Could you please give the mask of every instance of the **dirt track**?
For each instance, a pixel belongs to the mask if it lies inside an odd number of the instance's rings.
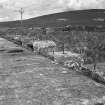
[[[8,42],[7,40],[0,38],[0,105],[79,105],[84,104],[84,105],[88,103],[88,100],[92,102],[96,99],[101,98],[105,95],[105,87],[102,86],[98,84],[98,85],[93,81],[71,70],[66,69],[57,65],[52,64],[50,60],[41,56],[36,55],[24,49],[24,50],[25,51],[16,53],[10,52],[10,51],[14,49],[23,49],[16,45],[11,42]]]

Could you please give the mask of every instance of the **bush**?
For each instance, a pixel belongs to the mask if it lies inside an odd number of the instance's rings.
[[[93,72],[89,69],[82,67],[81,72],[85,75],[89,77],[91,77],[92,73]]]
[[[34,51],[33,44],[27,44],[27,48],[32,49],[30,50]]]

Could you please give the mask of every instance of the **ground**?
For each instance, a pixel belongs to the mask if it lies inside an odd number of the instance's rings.
[[[101,101],[102,97],[104,102],[105,94],[105,87],[102,85],[98,84],[92,80],[72,70],[70,70],[66,68],[61,67],[60,65],[56,65],[54,64],[48,59],[39,55],[35,55],[35,54],[12,43],[4,39],[0,38],[0,105],[94,105],[93,103],[97,101]],[[23,53],[22,51],[16,53],[14,49],[23,49]]]

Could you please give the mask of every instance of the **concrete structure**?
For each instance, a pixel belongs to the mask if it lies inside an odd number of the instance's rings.
[[[54,53],[56,47],[56,43],[54,41],[48,40],[37,40],[33,42],[34,53],[35,52],[44,53],[53,52]]]

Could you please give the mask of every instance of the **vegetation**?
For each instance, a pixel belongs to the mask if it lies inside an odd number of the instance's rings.
[[[69,11],[58,13],[48,15],[42,16],[35,18],[28,19],[23,21],[24,28],[25,27],[44,27],[42,26],[49,27],[62,27],[67,25],[71,25],[71,24],[76,26],[79,25],[87,25],[87,29],[89,29],[88,25],[89,26],[95,26],[100,25],[98,26],[102,25],[105,26],[104,20],[105,22],[105,16],[104,14],[105,10],[103,9],[91,9],[89,10],[81,10],[73,11]],[[11,22],[0,22],[0,27],[14,27],[12,28],[16,27],[20,27],[21,26],[20,21],[11,21],[13,22],[9,21]],[[98,18],[104,19],[102,20],[104,21],[99,21]],[[78,29],[81,29],[81,27],[78,27]],[[103,29],[105,29],[104,27]]]
[[[94,69],[96,68],[96,64],[99,62],[103,62],[105,59],[105,32],[95,32],[79,31],[56,31],[52,33],[51,32],[52,36],[53,36],[60,40],[61,41],[67,46],[64,47],[66,47],[65,49],[71,50],[71,51],[79,53],[84,57],[85,63],[93,63]],[[59,47],[59,44],[58,45]]]
[[[80,53],[84,59],[84,60],[86,64],[91,64],[92,62],[94,71],[96,68],[97,63],[99,62],[103,62],[105,59],[105,32],[97,32],[79,31],[63,30],[64,28],[59,28],[61,29],[56,28],[51,32],[47,33],[46,29],[47,28],[43,27],[39,29],[24,29],[25,36],[24,37],[28,36],[27,37],[31,40],[36,39],[44,40],[42,39],[46,40],[47,39],[55,41],[57,43],[58,49],[59,51],[63,51],[63,54],[65,50],[69,50],[77,53]],[[8,32],[5,33],[7,34],[3,37],[8,37],[8,39],[9,39],[13,38],[11,39],[13,40],[15,36],[8,35]],[[18,42],[16,41],[17,43],[21,43],[21,40],[18,40]],[[15,29],[13,33],[17,32]],[[68,27],[65,27],[65,30],[67,28],[68,30]]]
[[[3,88],[4,93],[2,94],[9,92],[8,90],[5,86],[9,85],[8,87],[15,87],[21,89],[18,95],[18,91],[17,89],[15,95],[16,93],[17,99],[19,96],[20,102],[27,102],[27,98],[29,103],[34,96],[35,100],[35,103],[32,99],[33,104],[51,104],[56,105],[73,103],[76,104],[77,99],[83,98],[83,99],[88,97],[93,98],[90,96],[101,97],[103,96],[105,91],[103,87],[94,85],[93,81],[91,81],[81,75],[75,74],[73,69],[73,71],[69,73],[63,68],[59,67],[59,65],[52,65],[49,61],[49,60],[39,56],[35,56],[27,54],[26,52],[22,53],[24,51],[20,49],[13,49],[6,52],[8,53],[12,53],[8,55],[2,53],[0,56],[5,59],[1,59],[6,65],[1,65],[1,68],[4,68],[2,72],[8,73],[12,75],[7,74],[7,78],[4,74],[5,77],[1,82],[3,81],[4,86]],[[81,27],[76,27],[76,29],[70,29],[74,27],[65,27],[58,29],[57,27],[53,32],[47,33],[46,34],[46,29],[47,28],[43,27],[42,28],[37,30],[35,29],[31,29],[31,30],[28,28],[19,32],[19,31],[15,30],[8,35],[8,32],[4,32],[0,37],[4,37],[9,40],[19,44],[21,45],[22,43],[21,38],[18,40],[14,39],[16,35],[17,32],[23,36],[24,34],[24,38],[27,37],[29,38],[29,41],[33,39],[38,39],[42,40],[46,39],[53,40],[57,43],[58,49],[63,51],[64,54],[66,49],[75,52],[80,53],[84,59],[86,64],[93,64],[93,68],[95,71],[98,62],[104,62],[105,60],[105,32],[97,32],[89,31],[92,29],[89,27],[87,27],[87,30],[82,30]],[[97,82],[105,85],[105,79],[97,73],[88,68],[82,67],[81,70],[84,75],[90,77]],[[61,22],[56,22],[53,16],[53,21],[49,21],[49,18],[47,18],[48,21],[53,23],[46,23],[49,25],[53,24],[55,25],[59,23],[63,25],[65,25]],[[44,56],[54,61],[54,57],[52,56],[41,54]],[[103,105],[103,101],[101,102],[96,101],[96,103],[91,105]],[[28,47],[33,50],[33,48],[32,44],[28,43],[27,44]],[[40,23],[45,24],[40,19],[36,21]],[[14,73],[16,74],[16,78],[15,79]],[[32,21],[33,24],[37,24],[36,23]],[[8,79],[8,81],[4,81],[5,80],[4,79]],[[90,100],[90,102],[92,101],[93,102],[95,100]],[[61,15],[65,16],[64,13]],[[92,24],[87,21],[89,24]],[[67,73],[68,74],[63,74],[63,73]],[[14,84],[14,83],[18,83],[19,84]],[[13,90],[12,90],[13,93],[15,91]],[[90,17],[88,16],[86,15],[86,17]],[[8,66],[8,62],[10,63]],[[103,66],[103,70],[104,68],[105,66]],[[3,101],[4,103],[4,99],[3,97]],[[9,43],[8,46],[10,47]],[[45,19],[44,22],[46,22]],[[5,45],[6,41],[4,45],[5,47]],[[11,92],[10,93],[7,94],[11,94]],[[83,19],[82,17],[81,20]],[[55,23],[52,22],[54,21]],[[21,54],[22,56],[19,55]],[[26,90],[28,89],[29,91]],[[33,93],[32,95],[30,94]]]

